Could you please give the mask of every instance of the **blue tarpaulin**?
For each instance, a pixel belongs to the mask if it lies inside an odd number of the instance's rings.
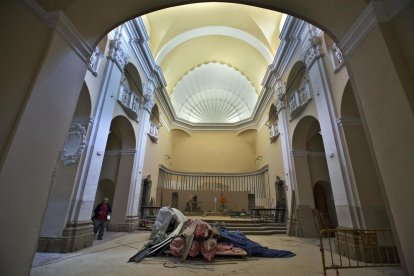
[[[220,238],[217,240],[220,242],[227,242],[232,244],[237,247],[239,247],[245,250],[249,256],[271,257],[278,258],[283,258],[292,257],[296,255],[296,254],[289,251],[282,250],[270,249],[255,242],[248,239],[242,232],[238,231],[233,232],[229,231],[224,228],[220,228]]]

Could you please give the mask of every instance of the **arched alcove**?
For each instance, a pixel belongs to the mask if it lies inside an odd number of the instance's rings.
[[[387,215],[385,204],[379,184],[379,177],[375,168],[375,159],[371,152],[361,118],[350,82],[348,81],[344,89],[341,104],[341,113],[340,124],[347,154],[351,167],[351,178],[356,187],[356,191],[357,195],[355,195],[359,202],[357,208],[364,226],[370,228],[384,228],[389,227],[389,221]]]

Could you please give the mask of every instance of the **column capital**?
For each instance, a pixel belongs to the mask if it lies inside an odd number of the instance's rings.
[[[284,83],[279,80],[276,86],[276,97],[275,104],[277,111],[277,113],[280,113],[286,106],[286,101],[285,97],[286,91],[286,87],[285,83]]]
[[[318,59],[323,56],[323,51],[321,46],[322,40],[320,36],[316,35],[312,32],[310,31],[307,39],[305,39],[302,45],[301,53],[300,55],[302,60],[305,64],[308,71],[311,67],[312,67],[313,63]]]
[[[144,100],[143,105],[143,109],[147,110],[150,114],[155,103],[154,101],[155,87],[154,82],[151,80],[144,84],[143,95]]]
[[[123,46],[123,45],[120,39],[114,39],[110,41],[109,48],[108,59],[109,59],[116,63],[119,69],[123,72],[126,65],[129,62],[130,58],[127,53]]]

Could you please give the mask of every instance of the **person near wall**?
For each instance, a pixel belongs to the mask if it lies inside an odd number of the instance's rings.
[[[94,214],[92,219],[94,222],[94,232],[95,236],[98,232],[98,240],[102,240],[107,221],[112,211],[110,206],[108,203],[108,198],[104,197],[101,203],[97,205],[95,209],[94,210]]]

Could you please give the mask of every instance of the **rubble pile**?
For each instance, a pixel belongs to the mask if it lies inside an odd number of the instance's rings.
[[[174,256],[179,257],[184,261],[188,256],[193,257],[201,255],[208,261],[212,261],[216,255],[239,256],[255,256],[285,258],[295,256],[295,254],[289,251],[270,249],[254,242],[248,239],[242,232],[238,231],[231,232],[222,227],[218,229],[201,220],[188,220],[178,209],[166,207],[162,207],[159,212],[150,237],[151,241],[146,244],[137,254],[130,258],[129,262],[139,262],[147,256],[156,256],[166,252]]]

